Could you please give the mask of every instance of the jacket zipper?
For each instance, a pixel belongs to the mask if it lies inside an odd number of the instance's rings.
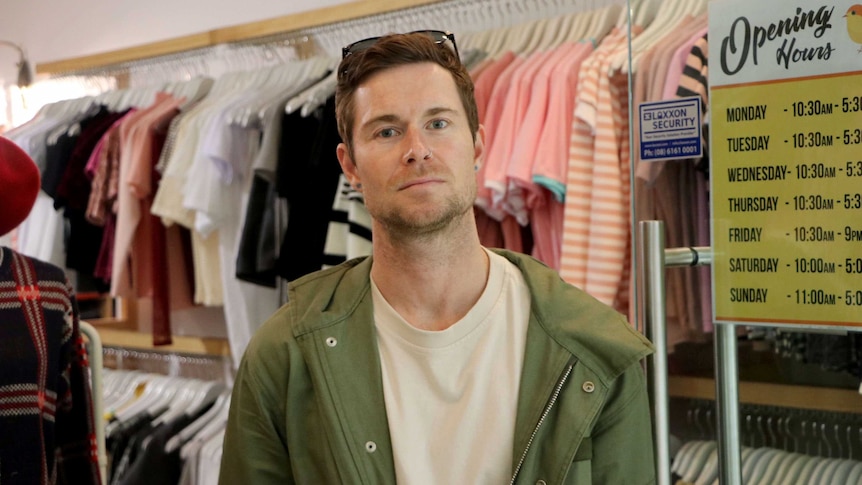
[[[553,407],[563,387],[571,373],[571,372],[575,364],[574,362],[568,365],[556,386],[553,393],[529,439],[525,449],[522,454],[509,485],[514,485],[517,477],[524,463],[531,446],[541,426]]]

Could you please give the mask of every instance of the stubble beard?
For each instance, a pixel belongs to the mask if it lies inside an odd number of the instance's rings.
[[[372,207],[368,207],[370,215],[386,228],[391,237],[398,238],[426,238],[442,232],[464,218],[466,213],[471,212],[477,194],[476,183],[470,185],[467,191],[459,193],[448,199],[438,207],[424,208],[417,210],[409,210],[402,207],[393,207],[383,211],[375,211]]]

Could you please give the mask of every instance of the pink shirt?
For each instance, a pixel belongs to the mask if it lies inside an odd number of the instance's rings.
[[[499,59],[491,61],[474,75],[474,95],[477,105],[480,124],[487,126],[487,109],[495,82],[500,75],[516,57],[513,52],[506,52]],[[477,224],[480,240],[485,247],[504,247],[502,231],[498,220],[491,218],[487,213],[478,199],[474,210],[476,214]],[[483,185],[485,164],[481,162],[476,175],[477,179],[477,189],[482,196],[483,200],[490,200],[490,195]],[[486,132],[486,145],[490,134]]]
[[[592,167],[594,154],[594,141],[593,132],[598,84],[599,64],[603,63],[612,50],[626,39],[625,33],[615,28],[582,63],[579,70],[576,103],[572,126],[568,167],[566,175],[566,192],[565,199],[563,241],[561,251],[560,273],[564,280],[582,289],[586,287],[587,273],[587,250],[589,243],[589,229],[591,208]]]
[[[148,218],[142,218],[142,202],[135,194],[135,188],[139,183],[133,176],[138,172],[136,167],[147,153],[148,128],[154,117],[168,109],[174,109],[177,105],[177,100],[165,93],[157,93],[155,102],[148,107],[140,110],[120,125],[120,141],[121,145],[116,212],[117,216],[113,256],[111,293],[116,296],[149,296],[152,291],[152,283],[151,238]],[[145,223],[139,228],[142,219]]]
[[[513,141],[512,151],[508,161],[506,175],[508,182],[504,204],[506,210],[516,218],[520,224],[527,225],[529,221],[529,210],[538,194],[538,188],[533,182],[532,171],[540,148],[539,143],[541,134],[544,128],[549,108],[549,93],[551,74],[564,58],[578,46],[573,43],[565,43],[547,53],[530,81],[522,83],[519,102],[525,102],[527,106],[525,114],[519,123]]]
[[[530,87],[533,77],[537,71],[553,51],[532,54],[513,72],[508,84],[503,101],[503,106],[495,132],[493,142],[490,146],[486,159],[485,186],[491,190],[492,207],[497,211],[507,212],[503,203],[505,198],[508,182],[506,174],[510,157],[514,146],[520,124],[526,114]],[[527,221],[518,219],[519,224],[526,225]]]
[[[592,43],[584,42],[576,45],[552,71],[549,88],[547,113],[538,142],[532,169],[532,177],[537,186],[528,202],[531,212],[531,227],[534,245],[532,255],[559,272],[563,237],[564,198],[566,187],[566,171],[569,158],[569,146],[572,129],[572,120],[578,73],[581,63],[593,50]]]
[[[478,190],[476,204],[492,217],[497,220],[502,220],[506,214],[501,210],[492,207],[492,193],[485,183],[488,172],[488,166],[491,162],[490,153],[497,137],[497,132],[505,100],[505,96],[510,86],[510,80],[516,69],[526,61],[521,57],[514,57],[508,65],[496,77],[491,94],[488,99],[486,114],[483,123],[485,127],[485,156],[477,174]]]
[[[588,42],[577,43],[575,48],[556,66],[551,75],[549,94],[548,110],[539,139],[535,156],[532,175],[534,182],[549,189],[560,202],[565,199],[566,176],[572,127],[572,122],[579,69],[583,61],[593,50],[592,44]]]

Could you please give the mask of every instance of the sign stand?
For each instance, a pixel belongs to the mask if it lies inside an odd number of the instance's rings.
[[[669,430],[669,408],[667,358],[665,280],[664,270],[671,267],[707,265],[712,263],[712,250],[707,247],[665,249],[663,221],[641,221],[639,225],[639,249],[642,255],[643,266],[639,272],[643,290],[644,328],[657,351],[648,359],[649,378],[653,410],[657,483],[661,485],[671,485]],[[736,325],[729,323],[717,323],[715,329],[715,355],[717,407],[719,424],[718,443],[720,484],[741,485],[741,460],[739,430],[738,368],[736,342]]]

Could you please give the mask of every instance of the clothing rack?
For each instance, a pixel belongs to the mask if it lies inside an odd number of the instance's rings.
[[[201,75],[210,75],[237,69],[283,63],[313,53],[330,55],[338,52],[341,46],[351,41],[371,35],[379,35],[393,30],[406,31],[441,25],[448,30],[464,32],[498,28],[563,14],[595,9],[603,6],[621,4],[621,0],[529,0],[523,3],[504,0],[452,0],[390,12],[366,16],[341,22],[252,38],[243,41],[194,48],[188,51],[112,64],[93,69],[57,72],[56,79],[80,76],[96,76],[117,77],[120,87],[151,86],[158,82],[169,82]]]
[[[260,36],[259,32],[269,30],[246,28],[248,35],[228,36],[210,35],[211,40],[190,39],[187,49],[178,49],[157,55],[135,57],[133,52],[101,55],[104,61],[98,66],[90,59],[60,61],[37,66],[38,70],[58,77],[128,76],[133,86],[139,78],[152,80],[154,76],[169,75],[186,78],[195,75],[212,75],[212,69],[243,68],[243,61],[255,60],[254,66],[261,67],[272,63],[305,58],[316,55],[339,58],[341,46],[359,39],[394,32],[437,28],[461,34],[501,28],[568,13],[574,13],[612,5],[625,4],[623,0],[527,0],[521,3],[508,0],[446,0],[368,15],[363,8],[356,8],[357,17],[319,24],[314,21],[297,17],[293,22],[285,21],[283,31]],[[128,57],[117,62],[116,57]],[[315,12],[308,12],[313,17]]]
[[[742,462],[743,466],[741,479],[746,483],[858,483],[862,473],[862,422],[859,415],[754,405],[740,405],[740,414],[743,423],[740,432]],[[716,444],[715,402],[711,401],[691,400],[686,403],[687,409],[677,409],[677,417],[685,417],[680,435],[681,444],[674,457],[673,472],[683,483],[713,483],[718,474],[719,450]]]
[[[740,404],[741,430],[740,438],[742,444],[749,447],[768,447],[823,457],[843,457],[862,461],[862,415],[857,414],[823,411],[764,405]],[[710,400],[696,399],[689,399],[686,404],[685,419],[686,429],[679,435],[684,441],[710,439],[715,439],[717,430],[715,418],[717,416],[715,402]]]
[[[221,382],[228,384],[233,384],[233,368],[230,357],[225,355],[198,355],[152,350],[141,350],[110,346],[106,346],[103,350],[104,358],[104,367],[119,370],[138,370],[173,377],[182,377]]]

